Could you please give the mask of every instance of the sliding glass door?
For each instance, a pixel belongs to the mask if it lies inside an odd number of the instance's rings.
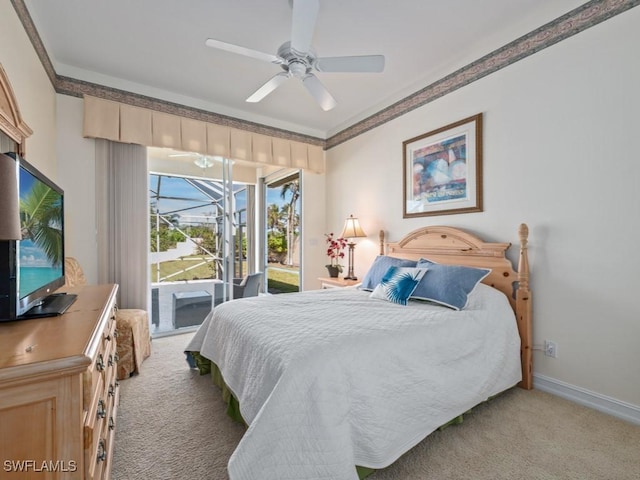
[[[247,202],[254,197],[255,186],[233,181],[232,162],[221,158],[213,176],[203,167],[203,176],[199,177],[156,171],[149,173],[150,213],[150,257],[152,306],[151,311],[151,335],[159,335],[197,328],[214,306],[233,298],[233,279],[245,276],[249,270],[247,246],[255,243],[253,237],[255,222],[252,217],[253,208],[247,206]]]
[[[265,181],[265,201],[266,259],[265,264],[267,288],[268,292],[272,294],[295,292],[300,291],[301,249],[301,209],[302,193],[300,177],[300,172],[292,173]]]

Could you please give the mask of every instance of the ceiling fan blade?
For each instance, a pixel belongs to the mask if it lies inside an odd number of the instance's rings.
[[[269,80],[255,92],[251,96],[246,99],[246,102],[252,103],[256,103],[260,101],[288,79],[289,75],[285,72],[280,72],[273,77]]]
[[[378,73],[384,71],[385,61],[384,55],[364,55],[362,56],[322,57],[317,59],[315,63],[315,68],[321,72],[371,72]]]
[[[261,52],[259,51],[236,45],[232,44],[209,38],[205,43],[206,46],[250,57],[256,59],[276,64],[283,64],[284,60],[278,56]]]
[[[328,111],[334,108],[338,104],[334,98],[315,75],[309,74],[302,80],[305,87],[316,100],[320,106],[324,111]]]
[[[319,0],[293,0],[292,29],[290,47],[297,53],[303,55],[309,52],[316,22],[317,15],[319,10]]]

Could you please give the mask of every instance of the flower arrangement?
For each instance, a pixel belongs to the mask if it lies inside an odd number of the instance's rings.
[[[326,265],[327,268],[332,267],[337,268],[338,272],[342,272],[342,266],[338,263],[340,258],[341,259],[345,257],[344,250],[347,245],[347,239],[340,237],[335,239],[333,233],[325,234],[325,235],[328,246],[326,253],[330,260],[330,264]]]

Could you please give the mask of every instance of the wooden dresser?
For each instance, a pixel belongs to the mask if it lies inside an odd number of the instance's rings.
[[[68,288],[64,291],[78,294],[78,298],[63,316],[0,323],[0,479],[106,479],[110,477],[119,389],[116,379],[116,347],[114,311],[118,285],[99,285]]]

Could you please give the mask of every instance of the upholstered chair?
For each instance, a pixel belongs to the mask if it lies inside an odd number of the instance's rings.
[[[250,274],[242,278],[233,278],[233,295],[234,299],[245,298],[258,295],[263,275],[261,271],[253,274]]]
[[[116,313],[117,351],[118,358],[117,369],[117,379],[121,380],[139,372],[142,362],[151,354],[151,338],[149,332],[148,314],[145,310],[137,309],[117,309]],[[78,261],[72,257],[65,257],[65,285],[69,287],[87,285],[87,280]]]

